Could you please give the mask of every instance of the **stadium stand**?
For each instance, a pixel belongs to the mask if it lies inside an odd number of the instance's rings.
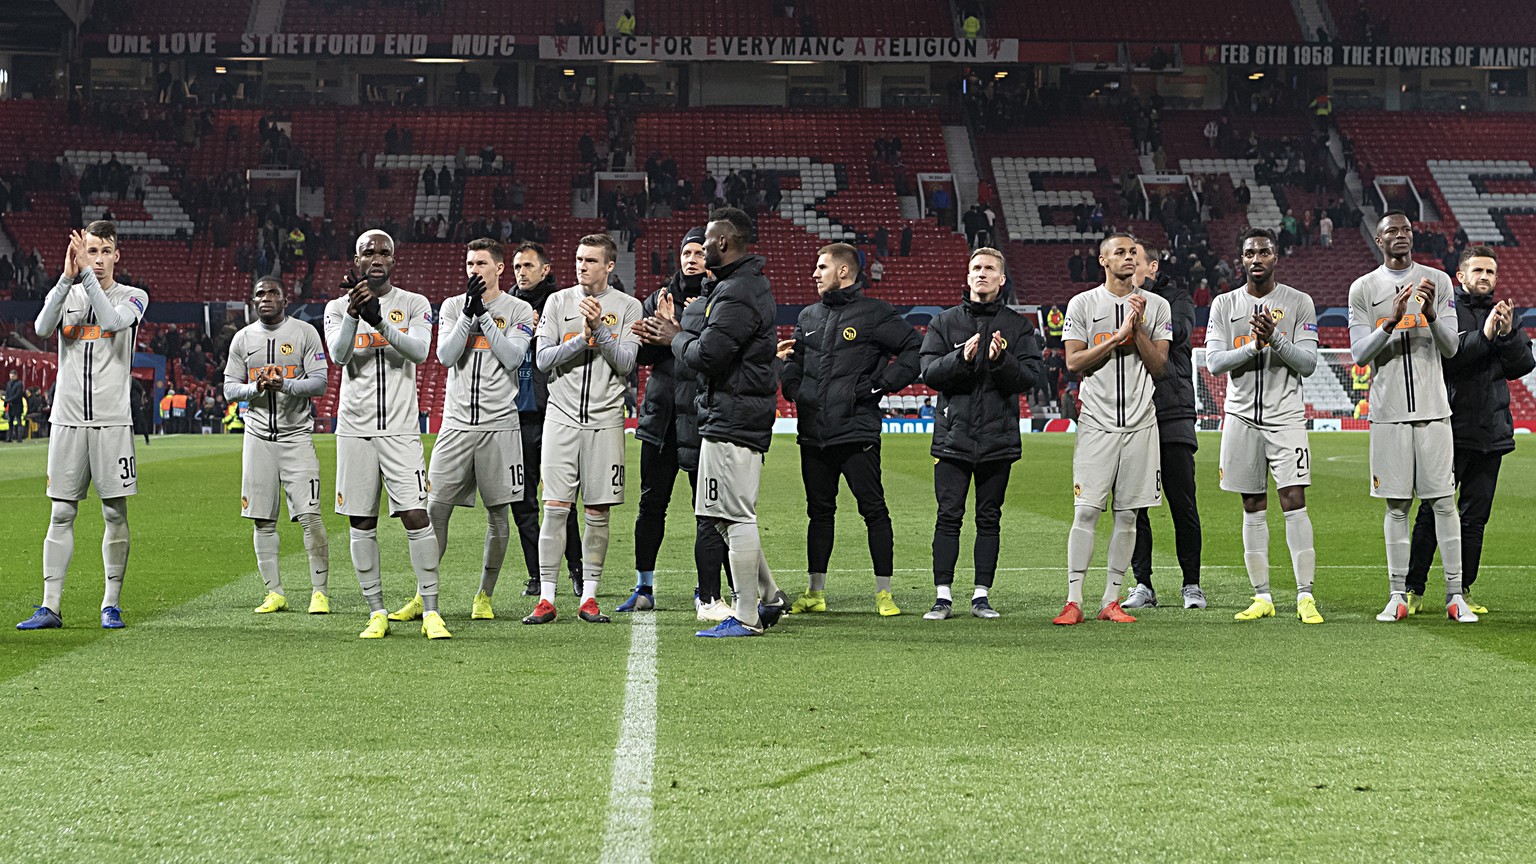
[[[1528,15],[1511,15],[1509,5],[1485,0],[1462,0],[1454,4],[1437,3],[1432,0],[1328,0],[1341,38],[1356,43],[1415,45],[1444,45],[1456,43],[1510,45],[1529,45],[1536,41],[1536,21]]]
[[[797,17],[773,13],[781,4],[731,2],[727,0],[701,0],[680,4],[670,0],[637,0],[634,7],[638,32],[652,34],[786,36],[812,35],[827,36],[951,36],[956,28],[948,13],[948,4],[934,0],[855,0],[851,2],[802,4]],[[815,23],[808,25],[801,22],[809,15]]]
[[[1081,4],[1052,0],[1014,0],[992,4],[984,35],[1042,40],[1079,41],[1089,38],[1101,42],[1168,40],[1269,43],[1302,41],[1299,26],[1290,4],[1274,0],[1233,4],[1217,0],[1183,0],[1176,4],[1126,4],[1116,7],[1113,14],[1086,16]]]
[[[588,31],[603,16],[603,4],[597,0],[562,0],[558,3],[524,2],[485,3],[472,0],[440,0],[436,3],[388,2],[381,0],[341,3],[324,0],[296,0],[283,5],[282,32],[344,33],[357,31],[359,20],[365,20],[370,31],[382,33],[404,33],[440,36],[469,33],[513,34],[531,36],[558,33],[566,22],[576,22]]]

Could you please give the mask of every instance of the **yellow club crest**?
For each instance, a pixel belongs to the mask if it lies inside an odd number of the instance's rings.
[[[502,316],[497,316],[492,320],[497,329],[505,329],[506,323],[506,319]]]
[[[241,506],[242,510],[247,510],[249,507],[249,501],[247,496],[241,496]]]
[[[856,329],[852,327],[847,327],[842,331],[842,335],[845,341],[853,341],[858,336]]]
[[[1081,484],[1074,483],[1073,490],[1074,497],[1080,497],[1082,493],[1082,489]]]
[[[1285,317],[1285,313],[1283,309],[1277,308],[1270,309],[1270,316],[1272,320],[1277,322],[1283,320]]]
[[[280,353],[284,355],[292,355],[295,349],[293,344],[285,342],[279,348]]]
[[[345,501],[343,493],[338,490],[336,497],[336,503],[338,507],[343,506]]]
[[[389,312],[388,318],[391,322],[397,324],[402,322],[405,316],[402,310],[394,309]]]
[[[611,327],[616,325],[618,321],[617,315],[611,312],[603,316],[602,320],[605,325]]]

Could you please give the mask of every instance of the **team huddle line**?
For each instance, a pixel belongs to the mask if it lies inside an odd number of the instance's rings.
[[[611,509],[626,499],[624,396],[637,364],[652,369],[639,417],[641,496],[635,524],[637,584],[618,612],[653,609],[655,568],[675,479],[686,473],[694,495],[695,611],[709,638],[758,636],[790,614],[824,613],[839,486],[846,481],[867,529],[878,615],[901,615],[891,592],[895,539],[881,478],[880,399],[919,380],[938,393],[932,447],[935,499],[932,620],[950,619],[961,528],[974,486],[973,617],[999,618],[989,599],[998,569],[1002,511],[1012,465],[1021,458],[1018,398],[1044,377],[1041,333],[1001,300],[1007,266],[1002,252],[983,246],[968,258],[966,297],[918,332],[887,302],[868,296],[856,249],[840,242],[820,249],[813,273],[820,299],[802,310],[791,339],[776,340],[776,307],[746,213],[725,207],[680,240],[680,271],[642,303],[608,285],[618,251],[607,234],[580,239],[573,286],[559,289],[542,246],[526,242],[509,258],[501,243],[481,238],[466,245],[466,289],[433,312],[427,298],[394,285],[395,240],[377,229],[356,238],[354,267],[325,309],[323,331],[287,315],[282,283],[258,278],[251,299],[257,319],[234,335],[225,369],[225,398],[245,403],[240,515],[253,521],[253,547],[266,594],[256,613],[286,610],[276,525],[283,504],[303,529],[311,580],[310,613],[329,613],[329,556],[310,401],[326,392],[329,364],[340,366],[335,511],[348,517],[350,557],[370,614],[360,638],[383,638],[393,622],[416,621],[429,640],[451,638],[439,609],[439,571],[455,509],[481,503],[487,514],[482,570],[470,618],[494,618],[492,601],[515,523],[535,605],[524,624],[554,623],[561,560],[566,561],[582,622],[609,623],[596,598],[609,544]],[[1376,227],[1384,262],[1349,289],[1350,343],[1357,364],[1375,364],[1370,420],[1370,496],[1383,499],[1389,600],[1377,620],[1400,621],[1419,610],[1435,548],[1444,566],[1447,617],[1471,623],[1485,610],[1469,601],[1501,456],[1513,448],[1506,383],[1536,366],[1510,303],[1493,301],[1497,258],[1487,246],[1464,251],[1455,289],[1446,273],[1412,261],[1412,223],[1392,211]],[[1068,371],[1082,377],[1073,464],[1073,519],[1066,544],[1068,597],[1055,625],[1085,622],[1083,586],[1102,512],[1113,512],[1099,621],[1134,623],[1128,610],[1155,606],[1147,509],[1170,500],[1185,608],[1203,609],[1190,338],[1195,318],[1189,295],[1158,275],[1157,252],[1128,234],[1111,234],[1098,247],[1106,281],[1070,300],[1059,334]],[[121,591],[130,548],[126,500],[138,491],[128,392],[135,336],[149,296],[112,278],[120,253],[114,224],[100,220],[71,235],[63,272],[35,321],[39,336],[59,335],[59,373],[48,456],[49,523],[43,547],[44,600],[18,630],[56,629],[79,504],[95,486],[104,514],[102,628],[122,628]],[[1317,366],[1317,318],[1310,296],[1277,280],[1278,244],[1270,231],[1250,229],[1238,241],[1247,281],[1211,303],[1205,361],[1210,374],[1228,377],[1218,482],[1242,499],[1244,564],[1255,595],[1238,622],[1277,614],[1269,579],[1268,486],[1273,477],[1297,587],[1296,618],[1309,625],[1324,622],[1312,590],[1317,564],[1305,493],[1312,475],[1301,381]],[[797,440],[807,505],[807,588],[791,601],[775,580],[757,530],[757,496],[780,394],[797,405]],[[385,608],[376,536],[381,486],[405,531],[417,592],[394,613]],[[416,368],[428,360],[436,324],[436,360],[448,368],[442,426],[428,469],[417,424]],[[1415,496],[1423,501],[1415,529],[1407,521]]]

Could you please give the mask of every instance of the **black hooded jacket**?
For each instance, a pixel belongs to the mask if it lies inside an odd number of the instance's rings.
[[[1536,368],[1530,339],[1516,318],[1510,333],[1490,341],[1484,335],[1484,327],[1495,303],[1494,296],[1471,294],[1458,285],[1455,293],[1460,343],[1456,354],[1441,361],[1451,403],[1454,447],[1482,453],[1506,453],[1515,450],[1508,381],[1521,378]]]
[[[689,368],[700,376],[696,398],[698,429],[702,437],[738,444],[764,454],[771,445],[777,400],[775,305],[769,281],[763,274],[764,258],[752,254],[714,270],[714,280],[706,280],[701,287],[709,295],[703,310],[703,325],[696,334],[685,329],[673,339],[672,350],[681,367]]]
[[[794,334],[795,349],[784,365],[782,386],[785,397],[797,403],[797,441],[803,446],[825,447],[847,443],[873,443],[879,440],[882,428],[879,401],[884,395],[898,391],[915,381],[920,371],[919,353],[922,340],[915,329],[899,315],[890,303],[864,295],[861,282],[847,288],[827,292],[819,302],[802,309]]]
[[[684,411],[693,415],[696,410],[691,403],[697,388],[697,376],[684,369],[680,376],[670,347],[642,344],[637,355],[637,364],[651,366],[643,401],[640,405],[636,436],[643,441],[659,447],[665,445],[677,414]],[[678,270],[667,284],[648,296],[642,303],[644,317],[654,317],[662,294],[671,294],[675,314],[682,320],[688,298],[701,297],[703,274],[688,277]]]
[[[920,351],[923,382],[939,393],[931,455],[973,464],[996,461],[1017,461],[1021,455],[1019,396],[1044,377],[1041,342],[1033,323],[997,300],[984,303],[967,298],[959,305],[944,311],[931,320]],[[996,360],[987,359],[993,332],[1003,334],[1004,350]],[[968,362],[963,356],[966,341],[980,335],[976,356]]]
[[[1195,308],[1190,293],[1174,283],[1165,275],[1160,274],[1155,283],[1142,286],[1144,290],[1162,297],[1169,303],[1172,333],[1165,374],[1154,382],[1154,405],[1161,443],[1181,443],[1198,447],[1193,422],[1196,418],[1191,337],[1196,321]]]

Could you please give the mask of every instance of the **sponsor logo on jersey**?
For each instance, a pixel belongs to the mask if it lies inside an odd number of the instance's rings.
[[[323,350],[316,352],[312,359],[316,362],[325,362],[326,356]]]
[[[279,348],[280,353],[287,355],[292,355],[295,350],[294,344],[285,342]]]
[[[404,320],[405,316],[402,310],[394,309],[389,312],[388,317],[391,322],[396,324],[400,323]]]
[[[534,328],[530,325],[526,323],[519,323],[515,329],[530,337],[532,337],[534,333]]]
[[[1318,331],[1318,325],[1314,323],[1305,323],[1300,326],[1303,331],[1315,332],[1314,333]]]
[[[142,299],[136,297],[130,297],[128,302],[138,310],[142,315],[145,309]]]
[[[853,341],[858,336],[856,329],[852,327],[847,327],[842,331],[842,335],[845,341]]]

